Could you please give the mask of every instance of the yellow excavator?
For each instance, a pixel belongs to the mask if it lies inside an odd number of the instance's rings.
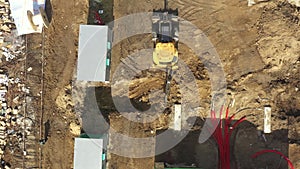
[[[166,78],[165,91],[166,95],[165,100],[167,103],[167,99],[170,92],[170,85],[174,71],[179,68],[177,64],[178,60],[178,38],[179,28],[178,13],[178,9],[173,10],[168,8],[168,4],[167,0],[164,0],[164,9],[153,10],[152,21],[152,40],[154,45],[153,56],[153,60],[154,68],[166,69]]]

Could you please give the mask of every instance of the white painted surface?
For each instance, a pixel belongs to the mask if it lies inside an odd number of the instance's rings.
[[[74,169],[102,169],[102,158],[103,140],[101,139],[79,138],[75,138],[74,153]]]
[[[77,73],[77,80],[88,81],[96,81],[105,82],[106,72],[107,45],[108,37],[108,26],[102,25],[80,25],[79,40],[78,60]]]
[[[271,107],[264,107],[264,133],[271,133]]]
[[[175,111],[174,118],[174,130],[179,131],[181,130],[181,104],[176,104],[173,106],[175,106],[174,110],[175,109],[174,113]]]
[[[45,0],[21,0],[23,1],[17,0],[9,0],[12,17],[13,17],[15,25],[16,25],[18,35],[28,34],[33,33],[41,33],[43,25],[42,25],[35,31],[32,27],[28,19],[27,14],[27,10],[29,10],[35,15],[39,13],[39,8],[40,6],[44,8],[45,8]]]

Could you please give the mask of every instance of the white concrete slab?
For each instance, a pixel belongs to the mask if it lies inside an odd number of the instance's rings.
[[[103,140],[101,139],[80,138],[79,138],[75,138],[74,153],[74,169],[102,169],[102,158],[103,144]]]
[[[104,25],[80,25],[79,42],[78,58],[77,75],[77,80],[88,81],[96,81],[105,82],[107,81],[106,77],[107,71],[107,64],[110,61],[107,61],[108,33],[108,27]]]

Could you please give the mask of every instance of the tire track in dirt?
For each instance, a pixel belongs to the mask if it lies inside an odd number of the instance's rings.
[[[179,16],[186,19],[191,21],[195,20],[199,18],[199,17],[200,16],[195,14],[200,14],[201,17],[201,13],[203,13],[211,11],[218,11],[221,7],[222,9],[223,5],[222,2],[218,1],[219,2],[212,1],[214,2],[208,2],[203,0],[199,1],[180,0],[175,0],[177,1],[172,1],[171,6],[171,7],[176,8],[178,8],[180,12],[179,11]]]

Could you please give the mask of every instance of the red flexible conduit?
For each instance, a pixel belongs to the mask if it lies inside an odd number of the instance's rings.
[[[231,126],[231,124],[232,120],[235,115],[234,113],[232,116],[228,117],[229,113],[229,107],[226,108],[226,111],[224,123],[222,124],[222,120],[218,121],[221,119],[222,115],[223,105],[220,111],[220,115],[218,119],[216,116],[215,110],[211,110],[211,116],[212,124],[217,126],[216,129],[212,135],[218,145],[219,157],[219,169],[230,169],[230,137],[232,133],[233,130],[241,123],[245,120],[245,117],[242,117]],[[224,129],[223,126],[223,125],[224,125]]]
[[[224,122],[225,124],[222,124],[222,115],[223,105],[221,108],[219,117],[216,117],[216,113],[214,109],[211,110],[211,119],[212,125],[217,126],[215,130],[212,134],[212,135],[214,139],[218,145],[219,157],[219,169],[230,169],[230,137],[234,129],[241,123],[246,119],[245,116],[241,118],[232,125],[231,124],[232,121],[235,115],[234,113],[232,116],[228,117],[229,113],[229,107],[226,108],[226,112]],[[275,153],[281,156],[287,161],[290,168],[295,169],[294,168],[291,161],[285,156],[280,152],[276,150],[262,150],[252,155],[252,158],[255,158],[260,155],[266,153]]]
[[[260,155],[266,153],[275,153],[279,155],[285,159],[288,163],[289,167],[292,169],[294,169],[294,167],[291,161],[284,155],[280,152],[276,150],[263,150],[261,151],[260,151],[256,153],[253,155],[252,154],[252,158],[255,158]]]

